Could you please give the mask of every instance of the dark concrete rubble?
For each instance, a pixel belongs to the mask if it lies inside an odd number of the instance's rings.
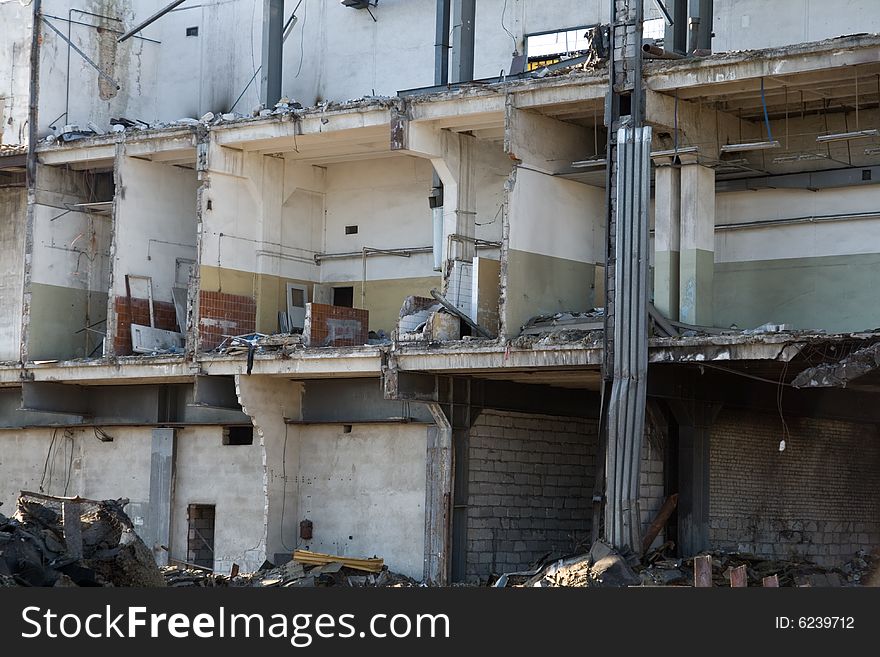
[[[502,575],[495,582],[494,587],[577,587],[600,588],[638,586],[653,587],[660,586],[695,587],[695,558],[669,558],[665,556],[666,545],[650,552],[642,559],[625,557],[600,541],[588,553],[560,559],[528,571]],[[749,554],[718,551],[705,552],[697,556],[708,557],[711,567],[711,587],[731,587],[735,571],[745,572],[745,584],[750,587],[831,587],[880,586],[880,554],[861,550],[839,568],[826,568],[801,558],[779,559],[768,559]]]
[[[0,578],[3,586],[48,587],[96,587],[107,586],[140,587],[163,587],[165,583],[150,551],[136,533],[131,520],[125,512],[126,499],[101,501],[87,500],[83,498],[61,498],[32,493],[22,493],[12,519],[0,514]]]

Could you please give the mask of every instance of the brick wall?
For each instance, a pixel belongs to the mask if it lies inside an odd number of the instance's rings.
[[[131,324],[150,326],[149,299],[116,297],[114,301],[114,306],[117,318],[116,331],[114,338],[114,354],[119,355],[132,355]],[[155,328],[179,332],[174,303],[153,300]]]
[[[666,497],[664,485],[664,454],[660,446],[651,443],[646,436],[643,444],[639,483],[640,483],[639,502],[642,535],[658,513],[664,502]],[[665,531],[661,531],[651,546],[660,546],[665,540]]]
[[[368,310],[323,304],[310,303],[306,305],[306,314],[304,332],[304,343],[311,347],[334,346],[359,346],[367,343],[369,330],[369,314]]]
[[[187,513],[188,518],[187,553],[187,562],[213,569],[215,562],[214,545],[215,523],[215,505],[197,505],[188,505]]]
[[[780,453],[779,444],[783,436],[780,416],[726,410],[721,413],[712,431],[710,483],[710,540],[713,547],[751,552],[768,557],[804,556],[824,565],[838,565],[847,561],[861,548],[871,550],[880,544],[880,439],[877,426],[836,421],[786,418],[790,435],[786,437],[786,449]]]
[[[492,574],[522,570],[550,551],[555,557],[571,552],[578,541],[589,541],[592,492],[597,444],[597,423],[578,419],[493,411],[482,413],[471,429],[469,437],[467,547],[467,576],[485,578]]]
[[[201,350],[211,350],[221,343],[225,336],[250,334],[256,331],[256,302],[253,297],[206,291],[202,290],[200,294],[199,307],[199,329]]]

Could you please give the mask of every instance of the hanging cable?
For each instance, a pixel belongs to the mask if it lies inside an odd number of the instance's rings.
[[[501,26],[504,31],[509,35],[512,40],[513,44],[513,50],[514,54],[518,54],[517,42],[515,37],[513,33],[507,28],[504,22],[508,1],[509,0],[504,0],[504,3],[501,16]]]

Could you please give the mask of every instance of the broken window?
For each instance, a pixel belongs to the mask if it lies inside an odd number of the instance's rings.
[[[333,287],[333,306],[349,307],[349,308],[353,307],[353,289],[352,285],[347,287]]]
[[[223,431],[223,445],[234,446],[249,445],[253,444],[253,426],[226,426]]]
[[[215,505],[190,504],[187,511],[188,523],[187,562],[212,569],[214,565],[214,540],[215,518]]]
[[[531,34],[525,37],[526,42],[527,70],[535,70],[562,60],[588,54],[589,44],[587,34],[592,26],[583,26],[569,29]]]

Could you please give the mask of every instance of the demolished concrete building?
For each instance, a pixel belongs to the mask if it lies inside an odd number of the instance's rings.
[[[605,318],[614,310],[608,256],[608,130],[605,107],[616,44],[606,26],[638,2],[509,1],[381,2],[363,12],[342,3],[308,0],[285,2],[187,2],[138,30],[165,2],[0,2],[0,99],[0,501],[12,505],[21,489],[106,500],[126,496],[135,527],[161,563],[180,560],[227,572],[235,562],[248,571],[302,548],[339,555],[379,555],[396,572],[440,583],[481,580],[575,552],[601,533],[606,460],[602,404]],[[647,414],[637,470],[639,499],[628,501],[645,531],[667,497],[678,493],[678,506],[654,544],[672,541],[682,557],[712,548],[835,565],[880,545],[880,463],[875,346],[879,342],[880,202],[880,20],[867,1],[782,6],[714,0],[688,19],[688,2],[646,3],[639,23],[648,50],[640,62],[645,126],[651,126],[650,281],[653,332],[648,343]],[[847,376],[845,362],[856,352],[872,359]]]

